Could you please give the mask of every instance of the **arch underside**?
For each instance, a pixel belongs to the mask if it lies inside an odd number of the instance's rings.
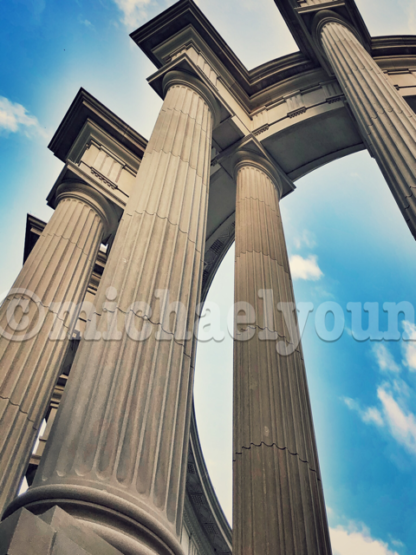
[[[323,70],[319,69],[298,75],[296,79],[302,81],[303,86],[312,91],[310,106],[306,105],[294,110],[294,114],[271,123],[262,124],[254,133],[271,158],[276,162],[293,181],[333,161],[366,148],[343,94],[335,94],[321,103],[315,92],[322,88]],[[202,299],[205,300],[216,273],[227,252],[234,241],[235,227],[235,195],[236,191],[234,177],[226,166],[216,163],[214,158],[211,174],[206,240],[205,262],[202,291]],[[407,56],[382,58],[379,63],[412,109],[416,112],[416,60]],[[234,136],[235,142],[240,141],[240,137]],[[293,192],[287,189],[283,196]],[[220,125],[218,136],[223,132]],[[318,101],[313,105],[313,96]],[[230,145],[221,145],[223,150]]]

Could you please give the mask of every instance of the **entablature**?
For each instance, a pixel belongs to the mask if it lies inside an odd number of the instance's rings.
[[[66,164],[47,198],[49,206],[55,207],[55,195],[61,183],[65,181],[78,181],[90,186],[98,191],[115,205],[120,216],[129,196],[148,142],[139,134],[85,90],[80,89],[54,136],[51,141],[49,147],[55,155]]]

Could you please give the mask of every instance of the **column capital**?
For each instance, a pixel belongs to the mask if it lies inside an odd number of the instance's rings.
[[[177,85],[182,85],[194,90],[196,92],[203,98],[210,108],[213,116],[213,126],[214,130],[221,122],[221,107],[219,102],[207,86],[197,77],[185,71],[171,70],[163,77],[163,96],[165,97],[170,87]]]
[[[347,28],[357,39],[363,46],[365,48],[366,46],[362,37],[355,27],[349,21],[333,10],[327,9],[322,9],[316,13],[312,21],[311,32],[313,40],[321,55],[327,60],[327,56],[322,45],[321,33],[324,26],[330,23],[337,23]]]
[[[78,181],[67,180],[61,183],[57,188],[53,202],[54,209],[63,199],[68,198],[76,199],[88,205],[96,211],[102,220],[104,227],[103,239],[105,240],[116,231],[118,224],[118,217],[116,209],[101,193],[85,183]]]
[[[264,157],[247,150],[238,150],[233,156],[232,160],[234,168],[234,178],[236,179],[240,169],[244,167],[251,167],[260,171],[266,174],[272,182],[277,190],[279,199],[280,200],[283,195],[283,188],[282,177],[280,173],[272,163]]]

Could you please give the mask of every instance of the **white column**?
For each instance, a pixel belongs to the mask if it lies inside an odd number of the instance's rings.
[[[134,189],[119,227],[98,293],[98,333],[105,334],[111,313],[121,334],[113,330],[113,340],[82,341],[74,366],[33,486],[22,500],[32,509],[40,512],[56,503],[76,517],[87,520],[90,527],[125,554],[181,554],[180,540],[185,489],[194,364],[194,344],[193,331],[196,306],[199,302],[202,276],[213,124],[218,113],[217,103],[207,88],[195,78],[178,72],[170,72],[165,79],[165,100],[139,170]],[[169,292],[169,303],[181,303],[183,310],[175,325],[172,318],[164,318],[164,310],[157,298],[161,290]],[[104,314],[102,307],[108,295],[114,301]],[[178,331],[181,326],[192,333],[188,340]],[[153,308],[150,312],[134,303],[148,303]],[[139,330],[149,337],[139,341]],[[156,339],[163,328],[164,340]]]
[[[416,238],[416,115],[363,46],[352,28],[333,12],[326,10],[316,16],[315,34],[339,82],[358,124],[366,145],[377,162],[404,217],[412,233]]]
[[[234,342],[234,397],[233,478],[233,555],[329,555],[331,550],[305,369],[296,321],[287,323],[277,307],[278,302],[295,303],[282,222],[280,217],[278,189],[280,179],[266,161],[251,154],[241,152],[236,167],[237,196],[236,211],[236,240],[235,303],[249,303],[254,309],[256,318],[236,325],[237,338]],[[237,304],[236,312],[245,306]]]
[[[65,323],[66,337],[59,340],[50,339],[56,318],[66,318],[57,308],[62,303],[71,303],[74,307],[82,302],[92,273],[99,247],[105,237],[115,230],[117,220],[110,205],[103,196],[86,185],[68,182],[60,186],[56,200],[57,207],[21,271],[13,287],[0,308],[0,514],[14,497],[27,466],[39,426],[50,401],[68,345],[69,324]]]

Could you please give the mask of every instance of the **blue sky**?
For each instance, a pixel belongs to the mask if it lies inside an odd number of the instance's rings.
[[[334,551],[334,555],[411,555],[416,544],[416,479],[416,355],[411,342],[359,342],[350,337],[351,319],[346,307],[349,302],[410,302],[415,305],[416,246],[374,161],[364,151],[331,164],[296,182],[297,191],[282,201],[281,207],[294,276],[297,301],[312,302],[317,307],[324,302],[338,302],[346,314],[346,329],[339,341],[328,343],[318,338],[314,325],[316,311],[310,315],[304,333],[304,349]],[[128,33],[173,3],[160,0],[2,0],[0,7],[0,229],[0,295],[10,287],[22,263],[26,212],[47,220],[51,213],[44,201],[62,166],[46,147],[79,88],[84,87],[146,137],[150,136],[161,102],[145,81],[155,69],[130,39]],[[231,519],[231,432],[232,342],[228,337],[221,343],[199,345],[195,395],[198,423],[204,451],[214,484],[227,515]],[[201,0],[197,3],[248,68],[295,50],[295,46],[272,0]],[[416,6],[413,0],[356,0],[372,34],[416,34]],[[233,249],[224,261],[209,297],[220,304],[225,314],[233,299]],[[386,329],[386,319],[381,310],[381,329]]]

